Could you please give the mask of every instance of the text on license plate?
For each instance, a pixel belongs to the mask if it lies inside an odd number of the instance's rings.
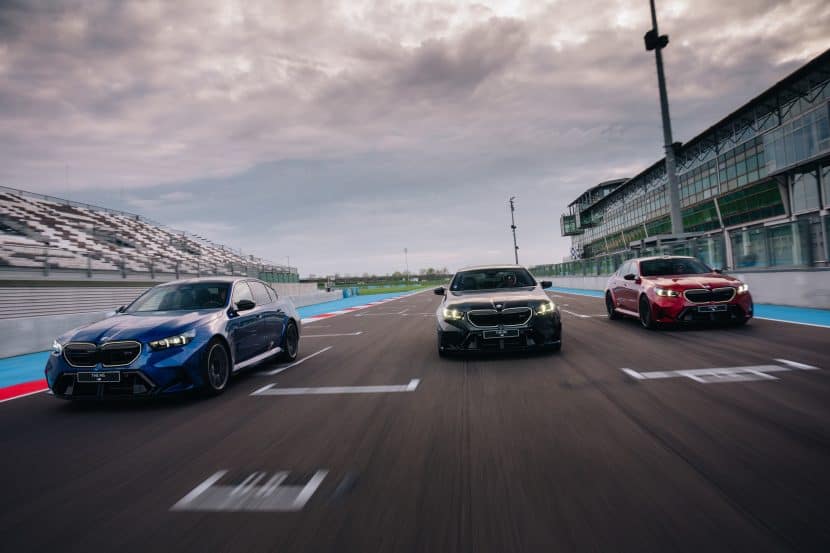
[[[78,382],[90,383],[107,382],[120,382],[120,372],[116,371],[98,371],[94,372],[79,372],[75,375]]]
[[[698,312],[718,312],[727,311],[727,305],[709,305],[705,306],[698,306]]]
[[[516,329],[506,329],[504,330],[494,330],[484,331],[483,334],[484,339],[492,339],[505,338],[518,337],[520,332]]]

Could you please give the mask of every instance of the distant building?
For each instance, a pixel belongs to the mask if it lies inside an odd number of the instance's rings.
[[[672,253],[696,253],[714,265],[736,267],[802,266],[827,264],[830,227],[830,49],[676,149],[684,232],[692,245],[674,242]],[[635,249],[667,252],[659,237],[671,233],[664,158],[631,178],[603,182],[587,190],[568,206],[568,212],[561,216],[561,235],[572,237],[571,259],[589,259]]]

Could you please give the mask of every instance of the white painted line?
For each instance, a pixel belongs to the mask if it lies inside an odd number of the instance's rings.
[[[283,471],[277,472],[262,486],[256,485],[267,476],[266,472],[257,471],[249,475],[239,485],[217,485],[217,482],[229,471],[221,470],[206,480],[171,507],[171,510],[193,511],[228,512],[250,511],[281,512],[300,511],[320,486],[328,471],[318,469],[305,485],[283,485],[288,473]]]
[[[300,338],[316,338],[329,337],[350,336],[354,336],[361,335],[364,331],[356,331],[358,332],[346,333],[323,334],[311,335],[304,335]]]
[[[203,493],[224,476],[227,472],[227,470],[220,470],[204,481],[181,499],[171,509],[180,509],[185,507]]]
[[[792,324],[807,326],[822,328],[830,328],[830,326],[823,324],[809,323],[786,320],[773,318],[754,316],[755,319],[777,322]]]
[[[311,395],[334,394],[354,394],[377,393],[391,393],[412,392],[416,390],[420,381],[419,379],[413,379],[406,385],[353,386],[333,387],[278,388],[275,388],[276,384],[270,384],[253,392],[251,395]]]
[[[638,380],[642,380],[646,378],[645,376],[638,372],[628,368],[623,368],[622,371],[631,377]]]
[[[284,367],[278,368],[271,371],[256,373],[263,376],[272,376],[280,373],[286,370],[301,364],[307,360],[312,358],[329,350],[334,346],[328,346],[302,358]]]
[[[591,315],[586,315],[573,312],[568,310],[562,309],[560,310],[563,312],[581,318],[591,318]]]
[[[816,370],[819,368],[817,367],[797,362],[784,359],[776,359],[774,360],[782,364],[787,365],[793,368],[803,370]]]
[[[322,482],[328,472],[324,470],[318,470],[295,498],[293,504],[294,510],[301,510]]]
[[[793,370],[817,370],[817,367],[783,359],[775,359],[780,363],[788,366],[770,365],[742,366],[734,367],[663,371],[638,372],[628,368],[621,369],[625,374],[637,380],[643,380],[677,378],[688,378],[694,381],[705,384],[765,380],[777,380],[777,377],[768,373],[787,372]]]
[[[0,400],[0,403],[6,402],[25,397],[40,393],[46,392],[50,392],[47,387],[41,390],[37,390],[30,392],[11,397]]]

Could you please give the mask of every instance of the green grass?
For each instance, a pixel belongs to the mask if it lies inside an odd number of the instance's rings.
[[[434,283],[417,283],[419,284],[384,286],[380,286],[372,288],[360,287],[360,296],[367,295],[393,293],[400,293],[412,291],[417,291],[435,287],[439,285]]]

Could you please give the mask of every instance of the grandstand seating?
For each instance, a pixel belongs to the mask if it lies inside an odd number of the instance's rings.
[[[95,271],[148,272],[198,274],[249,274],[249,266],[270,273],[296,276],[296,270],[264,261],[193,235],[172,229],[136,215],[0,187],[0,266],[26,268],[69,269]]]

